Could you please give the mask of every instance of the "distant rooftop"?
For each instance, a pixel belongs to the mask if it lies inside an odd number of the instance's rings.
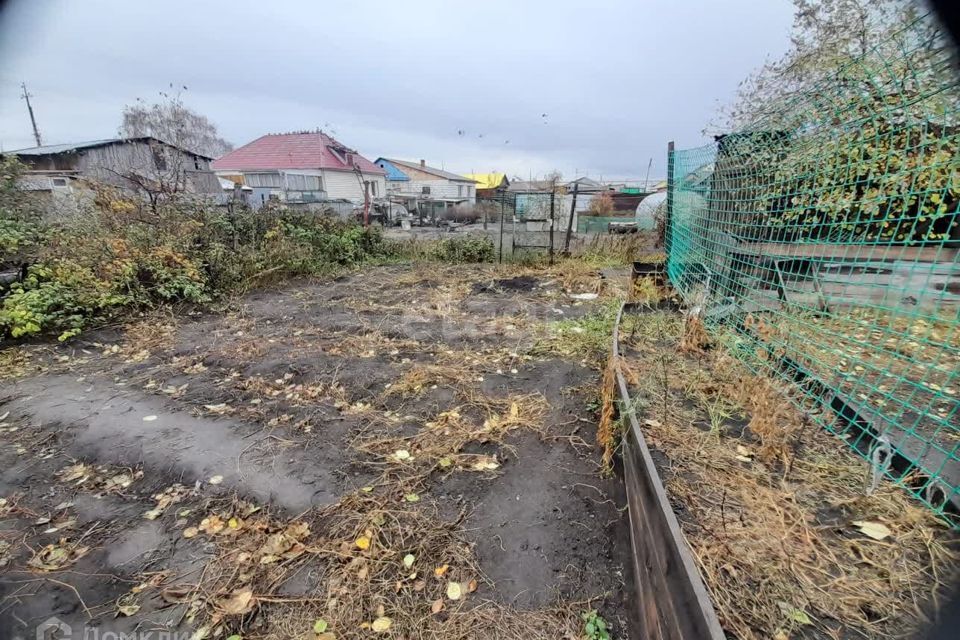
[[[347,147],[323,132],[317,131],[265,135],[223,156],[212,163],[212,168],[217,171],[232,170],[238,171],[314,169],[320,169],[340,171],[355,171],[355,166],[365,173],[374,174],[385,174],[384,170],[362,156],[354,150]],[[352,156],[352,163],[348,162],[348,155]]]
[[[141,137],[117,138],[104,139],[82,142],[40,146],[2,152],[5,155],[32,156],[55,155],[65,153],[70,153],[81,150],[100,147],[128,142],[155,141],[172,147],[176,146],[153,137],[147,136],[139,136]],[[201,154],[187,151],[192,154],[209,159],[213,159]]]
[[[473,183],[475,181],[469,178],[424,164],[388,158],[381,158],[395,165],[402,170],[404,168],[417,170],[444,178],[448,180]]]

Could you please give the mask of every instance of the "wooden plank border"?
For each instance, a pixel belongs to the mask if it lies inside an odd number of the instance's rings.
[[[626,381],[619,367],[614,366],[621,415],[627,424],[622,450],[629,515],[636,591],[636,610],[641,628],[635,637],[653,640],[724,640],[725,636],[704,583],[696,567],[646,443],[636,415]],[[614,323],[612,351],[615,366],[619,361],[619,329],[624,312],[637,312],[641,307],[634,303],[622,303]]]

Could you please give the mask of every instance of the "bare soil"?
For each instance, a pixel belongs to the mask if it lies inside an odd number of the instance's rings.
[[[370,637],[389,620],[391,637],[578,637],[582,613],[597,608],[620,639],[628,636],[629,536],[620,481],[601,477],[599,449],[594,444],[599,373],[583,358],[558,356],[538,346],[544,323],[583,316],[601,301],[572,300],[562,272],[435,266],[376,267],[328,281],[304,281],[251,293],[218,311],[149,315],[130,325],[103,329],[62,345],[38,344],[16,347],[19,375],[2,380],[0,410],[0,638],[33,637],[36,626],[53,615],[77,631],[85,625],[111,631],[198,631],[209,637]],[[578,274],[583,291],[604,289],[601,274]],[[450,598],[454,581],[463,595]],[[329,631],[313,629],[321,617]]]

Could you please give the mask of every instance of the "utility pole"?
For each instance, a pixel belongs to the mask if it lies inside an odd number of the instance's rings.
[[[40,134],[30,100],[31,94],[28,93],[25,82],[22,82],[21,85],[23,93],[21,97],[26,101],[27,106],[37,147],[42,146],[42,143]]]

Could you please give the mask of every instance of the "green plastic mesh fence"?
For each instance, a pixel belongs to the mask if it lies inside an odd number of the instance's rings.
[[[799,94],[769,105],[753,124],[706,147],[673,152],[670,156],[667,243],[669,276],[689,306],[699,308],[707,328],[754,369],[789,381],[802,408],[874,465],[873,487],[886,474],[957,526],[960,503],[960,336],[958,332],[960,219],[960,82],[950,46],[926,17],[888,38],[884,45]]]

